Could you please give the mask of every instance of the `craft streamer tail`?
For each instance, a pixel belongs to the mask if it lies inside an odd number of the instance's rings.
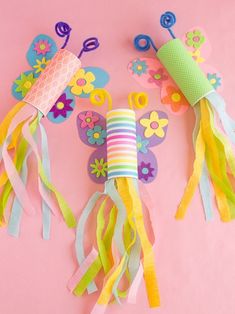
[[[76,249],[78,262],[80,267],[69,283],[69,289],[73,291],[75,295],[81,296],[86,290],[90,293],[96,290],[95,279],[99,272],[103,270],[104,276],[103,287],[97,302],[91,314],[104,313],[108,304],[115,300],[120,303],[120,298],[127,298],[129,289],[131,294],[129,299],[134,299],[140,283],[139,275],[143,274],[150,307],[156,307],[160,305],[160,300],[154,263],[154,255],[152,245],[149,239],[145,228],[142,204],[139,194],[138,187],[137,153],[136,148],[136,135],[135,114],[133,110],[125,109],[110,110],[107,114],[107,143],[108,165],[108,180],[105,184],[105,189],[103,193],[95,193],[90,199],[82,213],[77,226],[76,243]],[[84,241],[85,226],[89,217],[96,207],[98,207],[97,219],[96,243],[98,251],[93,248],[90,254],[85,258]],[[141,252],[143,257],[143,262],[141,262]]]
[[[204,164],[205,164],[208,170],[207,174],[211,181],[214,192],[220,216],[222,221],[229,221],[235,218],[235,197],[233,183],[234,185],[235,173],[235,159],[231,144],[224,134],[215,126],[215,111],[213,106],[207,98],[202,98],[196,106],[198,106],[197,110],[200,112],[200,124],[195,145],[195,154],[196,156],[194,164],[194,170],[192,175],[190,178],[183,197],[176,214],[176,218],[180,219],[184,217],[188,205],[192,198],[196,188],[199,183],[200,182]]]
[[[60,209],[66,223],[68,227],[75,227],[76,223],[74,215],[66,202],[62,196],[50,182],[50,168],[47,138],[46,133],[41,123],[42,117],[47,115],[48,112],[54,104],[80,66],[80,61],[75,55],[64,49],[58,51],[32,87],[24,99],[16,105],[7,115],[0,126],[0,137],[2,172],[0,178],[0,187],[2,187],[0,198],[0,222],[2,226],[6,221],[6,214],[5,210],[11,199],[13,201],[8,230],[11,235],[18,236],[22,210],[29,214],[35,213],[35,207],[30,198],[26,189],[27,177],[27,159],[32,153],[35,157],[37,162],[38,182],[39,192],[42,198],[43,218],[43,237],[48,240],[50,232],[50,211],[57,215],[57,204]],[[41,146],[41,154],[35,139],[40,132]]]

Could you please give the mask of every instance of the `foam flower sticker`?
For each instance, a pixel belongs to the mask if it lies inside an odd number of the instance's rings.
[[[189,47],[192,47],[196,49],[200,48],[205,41],[205,37],[204,36],[201,32],[200,30],[196,29],[196,30],[189,32],[186,35],[187,38],[186,43]]]
[[[55,123],[59,123],[63,122],[69,118],[73,111],[75,106],[75,100],[74,95],[72,95],[68,87],[65,90],[57,100],[54,105],[49,112],[47,116],[47,118],[51,121]]]
[[[91,144],[95,144],[100,145],[104,144],[106,137],[106,131],[99,125],[98,125],[93,128],[94,129],[89,129],[86,133],[88,137],[88,142]]]
[[[201,51],[198,49],[194,51],[190,51],[190,53],[192,57],[197,63],[201,63],[205,62],[205,60],[201,55]]]
[[[165,136],[165,132],[164,127],[166,127],[168,124],[168,119],[163,118],[159,118],[158,112],[156,111],[152,111],[149,118],[150,119],[144,118],[140,120],[140,124],[145,127],[145,131],[144,132],[145,137],[148,138],[152,137],[154,135],[160,138],[162,138]]]
[[[28,75],[26,71],[26,73],[22,73],[19,78],[17,78],[14,82],[15,86],[15,90],[16,92],[21,94],[22,98],[26,95],[29,90],[34,83],[36,79],[34,77],[33,73],[31,72],[28,73]]]
[[[134,73],[138,75],[139,76],[145,73],[146,73],[148,67],[145,61],[139,59],[132,61],[131,69],[133,72]]]
[[[159,68],[159,69],[155,71],[153,70],[151,70],[149,71],[150,77],[148,81],[151,83],[153,83],[160,87],[162,86],[162,82],[168,79],[168,77],[165,72],[163,68]]]
[[[175,112],[177,112],[180,108],[182,105],[188,107],[189,105],[185,97],[180,90],[176,88],[173,86],[167,86],[166,89],[167,95],[161,99],[162,103],[168,105],[170,105],[172,110]]]
[[[50,61],[51,60],[46,60],[46,59],[44,56],[41,60],[37,59],[36,62],[36,64],[32,67],[36,69],[35,73],[41,73],[49,63]]]
[[[84,69],[80,69],[75,75],[69,84],[70,87],[71,85],[71,92],[75,95],[77,96],[83,94],[81,93],[89,94],[94,88],[94,84],[93,86],[92,82],[95,81],[95,77],[93,73],[89,71],[87,72],[86,73]]]
[[[208,72],[207,77],[210,83],[214,88],[215,89],[217,89],[220,85],[221,87],[221,77],[218,76],[217,73],[209,73]]]
[[[145,163],[147,162],[142,161],[138,167],[138,175],[140,180],[148,181],[150,177],[151,178],[154,177],[153,172],[154,172],[154,168],[152,167],[150,162]]]
[[[56,118],[60,115],[66,118],[67,112],[74,110],[73,109],[70,105],[72,103],[73,99],[71,99],[67,98],[65,93],[63,93],[58,99],[55,104],[50,111],[53,112],[54,118]]]
[[[105,177],[106,177],[107,173],[107,162],[105,162],[104,158],[100,158],[102,159],[95,159],[93,164],[92,162],[90,165],[90,166],[92,169],[91,173],[96,175],[97,178],[102,177],[100,176]]]
[[[51,46],[51,44],[46,40],[47,39],[43,40],[42,39],[35,42],[34,47],[34,49],[38,55],[43,54],[41,55],[46,55],[46,53],[50,52]]]
[[[96,123],[97,122],[99,121],[99,117],[98,116],[93,113],[95,112],[89,111],[88,111],[84,113],[80,113],[78,116],[81,121],[81,128],[85,128],[87,127],[91,129],[93,129]]]
[[[138,134],[136,139],[137,143],[137,151],[140,152],[141,152],[145,154],[148,152],[148,148],[149,142],[148,140],[144,139],[139,135]]]

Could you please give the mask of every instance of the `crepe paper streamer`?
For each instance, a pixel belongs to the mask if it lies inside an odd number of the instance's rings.
[[[90,294],[98,289],[95,282],[97,276],[102,270],[103,278],[103,287],[92,313],[104,313],[108,305],[114,301],[121,303],[120,298],[128,298],[128,290],[130,289],[129,301],[134,300],[141,280],[141,256],[143,267],[143,274],[150,307],[160,306],[160,300],[155,270],[153,249],[145,228],[142,205],[138,188],[137,153],[135,112],[131,109],[112,109],[112,99],[108,92],[100,89],[91,92],[90,101],[97,106],[102,106],[107,100],[109,109],[106,116],[107,128],[107,150],[108,178],[102,193],[96,192],[89,200],[81,214],[77,227],[75,247],[79,269],[75,274],[81,274],[73,293],[78,296],[83,295],[87,290]],[[97,219],[96,238],[92,247],[97,247],[98,255],[91,265],[90,255],[86,256],[84,246],[85,229],[90,216],[96,214]],[[148,99],[146,93],[131,93],[128,98],[130,108],[144,108],[147,104]],[[84,266],[90,265],[85,274],[83,274]],[[92,121],[90,114],[87,121],[87,124]],[[74,286],[74,276],[70,288]],[[119,287],[123,284],[124,290]]]
[[[168,42],[158,49],[156,55],[173,79],[190,104],[195,109],[197,120],[194,133],[195,161],[193,167],[193,172],[188,182],[182,199],[176,213],[176,219],[183,219],[197,187],[199,185],[206,217],[208,220],[212,218],[211,202],[212,195],[210,187],[210,181],[214,192],[221,220],[225,222],[229,221],[235,218],[235,196],[232,182],[235,176],[235,159],[231,143],[234,143],[235,139],[234,133],[235,127],[235,123],[227,113],[225,107],[225,103],[221,96],[219,96],[194,60],[189,54],[181,41],[174,36],[171,29],[176,21],[174,14],[167,11],[161,19],[161,25],[168,29],[173,39]],[[217,114],[224,132],[223,134],[217,126],[215,116]],[[137,49],[142,50],[137,37],[134,42]],[[164,26],[162,20],[167,21]]]
[[[7,115],[0,126],[0,137],[2,172],[0,176],[0,185],[2,189],[0,196],[0,221],[1,225],[5,225],[5,209],[12,195],[13,201],[8,230],[9,234],[15,236],[19,236],[20,225],[22,214],[22,210],[29,214],[35,213],[35,207],[26,189],[27,179],[27,159],[33,153],[37,159],[38,183],[39,192],[42,198],[43,236],[44,240],[50,238],[51,210],[56,216],[58,206],[68,227],[75,227],[76,223],[74,215],[66,202],[62,196],[50,182],[50,166],[46,133],[41,123],[42,117],[46,115],[76,73],[79,69],[81,64],[80,60],[72,53],[64,49],[60,49],[54,56],[36,81],[26,95]],[[83,46],[82,51],[87,47],[86,51],[95,50],[99,45],[98,40],[94,43],[93,37],[91,42],[88,38]],[[65,24],[56,27],[68,36],[70,32]],[[40,153],[35,140],[37,133],[40,133],[41,143],[40,147],[41,153]]]

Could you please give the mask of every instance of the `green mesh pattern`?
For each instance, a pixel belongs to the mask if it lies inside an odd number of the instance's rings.
[[[157,53],[157,56],[169,73],[188,101],[193,106],[201,99],[209,93],[214,90],[212,86],[198,65],[193,59],[183,44],[179,39],[175,39],[168,42],[159,49]]]

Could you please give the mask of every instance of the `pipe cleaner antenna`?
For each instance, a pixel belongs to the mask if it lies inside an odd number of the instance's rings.
[[[181,40],[175,37],[172,28],[176,21],[175,15],[171,12],[167,12],[161,16],[160,21],[161,26],[169,31],[172,39],[158,49],[156,56],[168,72],[188,101],[195,113],[196,119],[195,128],[193,134],[193,141],[195,153],[195,158],[193,166],[193,170],[176,213],[176,219],[183,219],[197,187],[199,187],[202,200],[207,219],[212,219],[212,190],[213,190],[221,220],[225,222],[235,218],[235,196],[233,184],[235,177],[235,159],[232,144],[235,144],[235,123],[231,118],[226,111],[225,101],[216,91],[202,71],[199,66],[186,49]],[[219,119],[221,125],[217,125],[216,115]],[[136,44],[136,40],[134,40],[135,47],[139,50]]]
[[[103,271],[103,286],[97,302],[92,312],[93,314],[105,311],[107,305],[114,300],[120,303],[120,298],[124,298],[135,293],[138,289],[140,275],[143,274],[149,302],[151,307],[159,306],[160,300],[155,269],[153,248],[148,236],[145,226],[142,204],[138,186],[138,173],[136,131],[136,119],[134,110],[125,108],[117,109],[111,109],[112,102],[110,94],[106,91],[99,89],[92,92],[89,99],[94,105],[102,106],[108,99],[109,110],[106,115],[107,155],[107,171],[108,177],[102,193],[96,192],[92,195],[80,216],[77,227],[75,247],[79,268],[69,283],[69,289],[77,296],[83,295],[86,290],[90,293],[97,291],[95,280],[99,272]],[[85,226],[89,217],[97,209],[96,217],[97,221],[96,234],[93,250],[85,257],[84,242]],[[147,105],[148,99],[146,93],[131,93],[128,98],[130,108],[142,109]],[[97,138],[98,134],[89,129],[87,132]],[[125,288],[121,289],[123,283]]]
[[[7,221],[5,213],[5,208],[9,205],[11,209],[8,231],[11,235],[18,236],[19,232],[19,227],[22,214],[22,209],[28,214],[33,214],[35,211],[35,206],[26,188],[27,180],[27,161],[29,156],[33,154],[36,158],[37,162],[38,184],[39,192],[42,198],[43,216],[43,238],[49,239],[50,223],[50,211],[58,216],[57,210],[58,206],[68,227],[75,227],[76,221],[74,216],[70,208],[62,196],[50,181],[50,167],[46,132],[41,122],[43,117],[46,116],[75,74],[80,69],[81,63],[80,59],[75,55],[64,48],[68,42],[71,30],[70,26],[63,22],[58,22],[55,27],[56,33],[61,37],[65,37],[65,41],[61,49],[57,51],[53,57],[32,86],[22,101],[18,102],[6,116],[0,126],[0,161],[2,165],[2,171],[0,175],[0,185],[1,189],[0,200],[0,224],[5,225]],[[98,39],[92,38],[93,45],[91,45],[89,39],[85,40],[83,47],[84,51],[94,50],[99,47]],[[40,143],[38,143],[37,138],[38,132],[40,135]]]
[[[58,36],[62,38],[66,37],[65,38],[65,41],[63,45],[62,44],[61,49],[63,49],[67,46],[70,36],[72,29],[66,22],[59,21],[61,22],[57,22],[55,26],[55,31]]]

